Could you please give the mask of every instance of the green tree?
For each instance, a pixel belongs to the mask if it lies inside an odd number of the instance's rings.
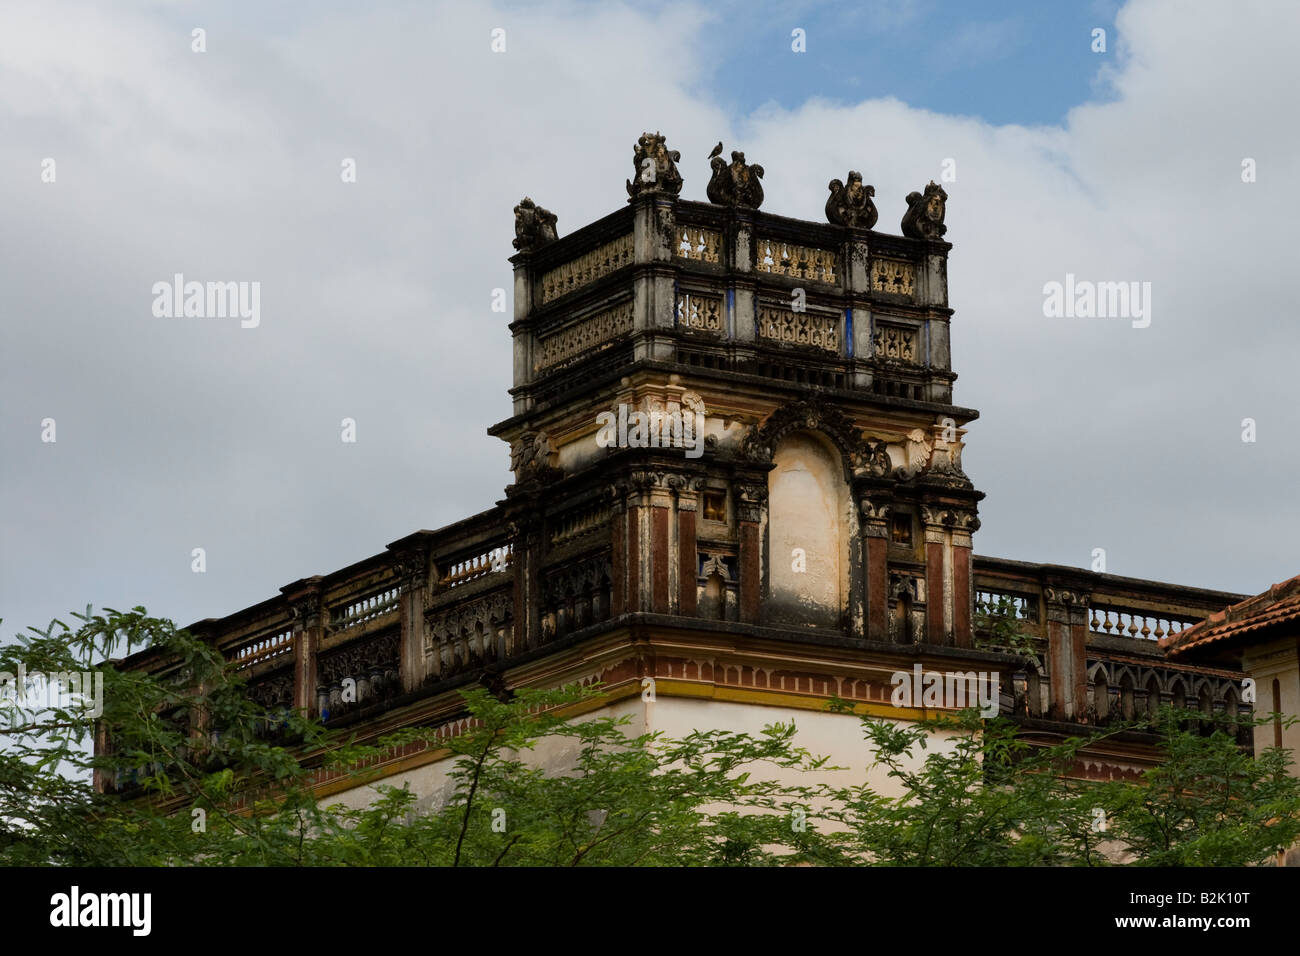
[[[426,813],[411,817],[412,793],[384,786],[380,803],[361,809],[337,809],[331,839],[318,843],[324,859],[350,862],[365,853],[379,852],[387,862],[415,858],[432,865],[765,865],[804,859],[818,836],[803,826],[802,812],[811,796],[811,788],[777,783],[759,768],[800,772],[825,764],[794,744],[795,725],[776,723],[757,736],[712,729],[674,740],[657,733],[628,735],[626,716],[566,719],[564,708],[598,696],[599,687],[521,691],[505,702],[478,688],[464,694],[472,725],[460,735],[444,739],[422,730],[402,731],[379,742],[399,745],[416,739],[449,749],[454,760],[443,801]],[[364,759],[370,748],[358,748],[352,755]]]
[[[1014,723],[1002,718],[984,720],[972,709],[951,718],[908,724],[863,717],[864,736],[875,754],[873,767],[882,768],[898,793],[885,797],[866,784],[826,789],[830,808],[823,816],[843,828],[828,838],[842,854],[841,861],[907,866],[1112,865],[1238,866],[1265,862],[1300,838],[1300,779],[1287,773],[1291,751],[1271,747],[1254,757],[1239,746],[1233,732],[1202,733],[1199,713],[1166,709],[1153,721],[1121,722],[1047,746],[1025,742]],[[1105,738],[1131,730],[1154,735],[1160,762],[1135,781],[1091,781],[1074,776],[1081,752]],[[931,734],[944,733],[946,744]]]
[[[818,836],[801,824],[808,788],[776,784],[766,771],[810,769],[824,764],[793,744],[794,724],[774,725],[758,736],[707,730],[674,741],[656,733],[629,736],[625,718],[570,719],[572,709],[600,693],[596,687],[522,691],[504,702],[479,689],[464,694],[469,728],[454,737],[414,727],[363,746],[295,713],[269,713],[249,699],[244,683],[212,645],[138,609],[79,615],[76,630],[58,621],[0,649],[0,672],[36,674],[96,670],[103,680],[101,725],[111,729],[112,749],[94,754],[95,719],[73,701],[49,709],[14,699],[3,728],[10,745],[0,751],[0,863],[12,864],[115,865],[419,865],[765,864],[801,857]],[[312,792],[318,768],[341,771],[357,785],[368,781],[374,760],[416,739],[450,752],[450,788],[442,805],[420,814],[409,791],[379,785],[380,798],[360,811],[330,805]],[[169,665],[156,673],[124,668],[112,657],[148,647]],[[89,779],[94,770],[132,784],[124,791],[96,792]],[[567,748],[540,765],[525,759],[542,741]],[[279,728],[278,739],[267,739],[267,726]]]
[[[826,789],[830,808],[824,816],[844,828],[828,838],[844,853],[842,861],[892,866],[1023,866],[1099,862],[1095,846],[1062,828],[1061,821],[1078,812],[1080,786],[1064,778],[1079,751],[1094,738],[1072,738],[1050,747],[1036,747],[1021,739],[1014,724],[1002,719],[984,720],[973,708],[950,717],[906,724],[863,716],[863,735],[875,755],[869,769],[884,771],[898,795],[884,796],[866,783]]]
[[[1110,810],[1110,836],[1122,844],[1137,866],[1235,866],[1262,863],[1300,839],[1300,779],[1288,772],[1292,757],[1289,749],[1271,746],[1252,756],[1238,745],[1235,732],[1238,725],[1253,726],[1273,720],[1271,715],[1228,721],[1208,735],[1203,732],[1199,713],[1166,707],[1153,719],[1153,729],[1159,736],[1160,763],[1146,771],[1137,785],[1112,784],[1106,787],[1103,799]]]

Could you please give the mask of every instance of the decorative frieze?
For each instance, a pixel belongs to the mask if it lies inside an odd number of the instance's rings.
[[[884,258],[874,258],[871,264],[871,287],[874,292],[891,293],[910,297],[914,294],[915,278],[915,265],[909,262]]]
[[[789,309],[766,307],[760,307],[757,331],[760,339],[785,345],[811,346],[836,354],[840,351],[838,317],[807,312],[796,312]]]
[[[719,232],[701,227],[684,225],[678,228],[678,243],[674,252],[677,257],[708,263],[717,264],[720,260],[720,253],[722,238]]]
[[[538,372],[592,351],[622,334],[631,331],[633,324],[632,302],[626,302],[595,314],[543,339],[540,344],[541,356],[535,368]]]
[[[633,263],[633,235],[629,233],[544,273],[541,282],[541,300],[544,305]]]
[[[807,247],[767,238],[759,238],[757,242],[756,269],[761,272],[834,284],[838,281],[837,272],[838,252]]]
[[[441,611],[430,613],[424,646],[425,654],[433,657],[433,671],[438,677],[445,678],[473,664],[501,658],[506,654],[512,627],[513,595],[509,590],[495,592]]]
[[[396,690],[398,681],[400,637],[395,631],[348,644],[318,657],[318,693],[329,693],[331,703],[337,706],[338,702],[333,700],[334,693],[341,690],[343,681],[348,678],[356,682],[356,702],[361,703],[370,693]]]
[[[715,297],[688,293],[678,295],[676,302],[676,318],[678,327],[719,334],[724,331],[722,312],[722,299]]]
[[[874,337],[874,354],[880,358],[916,364],[918,360],[916,344],[916,330],[906,327],[880,323],[876,327]]]
[[[247,693],[250,698],[269,712],[293,707],[294,677],[292,669],[284,669],[271,676],[249,683]]]

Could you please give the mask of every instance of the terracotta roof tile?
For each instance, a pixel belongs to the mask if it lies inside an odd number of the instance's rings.
[[[1291,621],[1300,620],[1300,575],[1273,586],[1267,591],[1219,611],[1193,626],[1173,636],[1162,638],[1159,643],[1162,649],[1172,655],[1179,655],[1193,648],[1242,636]]]

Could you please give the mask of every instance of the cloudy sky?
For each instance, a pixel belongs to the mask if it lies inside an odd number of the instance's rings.
[[[956,402],[982,411],[966,439],[965,470],[987,495],[975,547],[983,554],[1085,567],[1103,546],[1110,572],[1252,593],[1295,574],[1297,423],[1290,190],[1300,178],[1300,128],[1294,120],[1300,7],[1270,2],[1084,4],[884,2],[864,4],[646,3],[95,3],[7,0],[0,9],[0,609],[3,636],[85,605],[146,608],[184,624],[247,607],[298,578],[347,566],[417,528],[436,528],[493,505],[509,480],[507,447],[484,429],[509,415],[510,343],[505,317],[489,310],[493,288],[509,287],[513,205],[526,193],[558,214],[561,235],[622,206],[635,137],[658,128],[681,153],[685,198],[704,200],[708,151],[719,139],[765,167],[765,211],[821,221],[827,181],[856,168],[876,187],[881,230],[897,231],[905,194],[953,167],[948,216]],[[152,286],[173,277],[260,283],[260,322],[154,316]],[[1150,282],[1150,320],[1045,317],[1043,286],[1070,274],[1081,280]],[[356,419],[357,442],[341,442],[341,419]],[[191,572],[193,548],[206,549],[206,573]],[[1256,442],[1242,442],[1244,418],[1256,420]],[[505,52],[491,51],[493,29],[505,29]],[[342,182],[343,160],[355,160],[356,183]],[[806,53],[791,50],[794,29],[805,31]]]

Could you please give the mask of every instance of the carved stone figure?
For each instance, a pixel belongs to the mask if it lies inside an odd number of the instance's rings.
[[[732,151],[730,165],[722,157],[723,145],[720,141],[709,156],[712,172],[712,177],[706,189],[707,198],[714,204],[738,206],[757,209],[765,197],[759,180],[764,174],[763,166],[746,164],[744,152]]]
[[[826,204],[825,211],[828,221],[834,224],[853,228],[872,229],[878,218],[878,212],[871,197],[875,194],[874,185],[863,185],[861,173],[851,170],[847,176],[848,182],[847,187],[838,179],[833,179],[829,185],[830,194]]]
[[[634,179],[625,183],[629,196],[634,197],[645,191],[661,191],[675,196],[680,193],[683,181],[675,164],[681,159],[679,151],[666,149],[665,136],[658,132],[652,134],[642,133],[634,148]]]
[[[537,205],[529,197],[524,197],[514,209],[515,223],[515,238],[513,242],[514,248],[521,251],[530,251],[546,243],[557,239],[557,218],[555,214]]]
[[[540,476],[547,468],[552,450],[548,436],[541,432],[527,432],[511,445],[511,468],[515,473],[519,481],[527,477]]]
[[[943,222],[946,209],[947,194],[941,186],[932,181],[925,187],[924,193],[912,192],[906,198],[908,209],[901,222],[901,230],[904,236],[921,239],[939,239],[946,233],[946,227]]]

